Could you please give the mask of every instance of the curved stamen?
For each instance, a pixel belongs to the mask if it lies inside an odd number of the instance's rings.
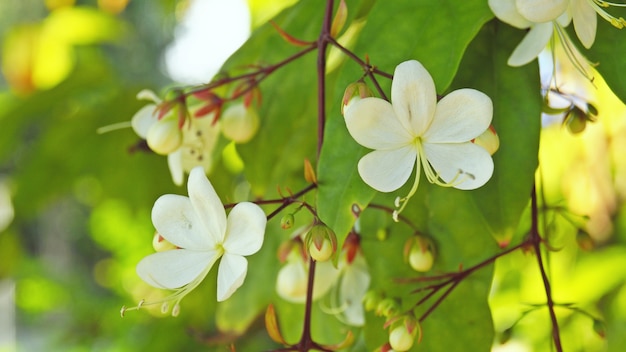
[[[419,137],[415,141],[415,146],[417,150],[416,171],[416,175],[414,183],[407,196],[403,197],[397,197],[394,202],[395,207],[399,209],[393,211],[392,217],[395,222],[398,222],[400,213],[404,210],[408,201],[416,192],[419,183],[420,164],[423,165],[424,172],[428,181],[432,184],[444,187],[455,187],[469,179],[475,179],[474,175],[463,170],[459,169],[453,178],[448,183],[440,177],[438,172],[436,172],[426,157],[422,143]]]
[[[585,68],[585,64],[589,65],[581,54],[571,41],[568,34],[565,31],[557,22],[553,22],[554,26],[554,31],[556,34],[567,57],[579,73],[580,73],[591,82],[593,82],[593,76],[589,74]],[[555,48],[551,47],[553,57],[556,57]]]
[[[622,7],[626,7],[626,4],[614,3],[601,0],[590,0],[589,3],[596,12],[603,18],[617,28],[620,29],[624,28],[626,25],[626,20],[621,17],[618,18],[606,12],[603,8],[607,8],[611,6]]]

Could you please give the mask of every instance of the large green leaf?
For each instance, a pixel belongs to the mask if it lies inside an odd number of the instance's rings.
[[[521,39],[524,33],[493,20],[486,25],[468,49],[453,84],[454,88],[469,87],[482,91],[491,97],[494,105],[493,124],[500,136],[500,149],[493,155],[495,167],[493,177],[486,185],[472,193],[474,201],[486,220],[494,237],[504,246],[511,240],[522,212],[528,202],[538,161],[537,157],[539,141],[541,102],[539,87],[539,74],[535,63],[518,68],[508,67],[506,61],[514,47]]]
[[[363,57],[368,54],[373,64],[389,72],[400,62],[411,59],[418,59],[428,68],[441,92],[450,84],[466,47],[483,23],[492,16],[484,1],[470,1],[453,4],[449,2],[403,1],[390,6],[382,2],[376,3],[367,17],[367,22],[355,51]],[[318,201],[318,212],[322,220],[335,231],[341,243],[354,223],[353,204],[363,209],[374,196],[374,191],[362,182],[356,168],[359,159],[366,153],[365,149],[356,144],[347,131],[338,106],[347,85],[361,77],[362,72],[355,70],[356,65],[348,62],[343,65],[333,102],[337,108],[328,111],[328,119],[325,134],[325,141],[320,158],[319,171],[320,183]],[[411,20],[389,26],[389,19],[400,14],[411,14]],[[432,12],[443,11],[440,21],[435,21]],[[462,18],[461,22],[444,20],[447,18]],[[380,84],[386,88],[389,82],[385,79]],[[467,28],[459,34],[458,26]]]
[[[427,68],[434,79],[439,93],[443,92],[449,85],[456,72],[465,49],[484,23],[493,17],[486,1],[482,0],[459,1],[455,0],[432,1],[428,0],[405,0],[394,1],[392,5],[384,1],[377,1],[370,13],[355,52],[362,57],[369,56],[372,64],[385,71],[391,73],[400,62],[412,59],[418,60]]]
[[[253,193],[260,196],[278,185],[293,188],[303,184],[303,162],[305,158],[314,160],[317,142],[317,115],[316,52],[314,51],[273,72],[260,86],[263,98],[263,102],[259,112],[261,121],[260,128],[255,138],[247,144],[241,145],[238,149],[245,163],[245,174],[251,184]],[[241,68],[249,68],[253,64],[264,66],[275,64],[303,49],[287,43],[273,26],[265,24],[253,33],[251,37],[224,65],[223,70],[232,75],[243,72]],[[300,2],[284,11],[273,20],[283,30],[303,40],[315,40],[319,34],[324,10],[323,3],[308,0]]]

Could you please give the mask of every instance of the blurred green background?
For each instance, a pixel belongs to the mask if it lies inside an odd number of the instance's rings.
[[[176,25],[182,18],[190,2],[178,0],[5,0],[0,2],[0,40],[2,47],[0,86],[0,352],[18,350],[31,351],[164,351],[206,349],[208,345],[228,341],[228,336],[215,335],[214,276],[184,299],[184,306],[193,307],[177,318],[157,318],[159,312],[144,310],[120,317],[120,308],[156,294],[135,275],[135,264],[152,250],[153,227],[148,216],[155,198],[166,193],[186,194],[185,188],[173,186],[164,157],[142,152],[137,135],[129,128],[96,135],[97,128],[129,120],[144,103],[136,100],[135,95],[145,87],[158,92],[173,84],[166,72],[162,55],[174,38]],[[626,111],[622,103],[605,88],[598,93],[601,123],[590,124],[585,132],[573,137],[557,125],[543,130],[540,158],[548,203],[561,204],[573,213],[588,214],[593,221],[588,230],[595,248],[582,252],[573,225],[555,212],[545,217],[555,248],[562,249],[548,256],[557,300],[563,304],[574,303],[582,310],[605,320],[608,339],[604,340],[592,329],[593,319],[567,307],[559,310],[564,336],[572,350],[621,350],[626,344],[626,211],[622,201],[626,196]],[[517,253],[498,261],[491,304],[496,331],[501,332],[510,327],[525,310],[531,310],[514,330],[513,339],[503,347],[513,350],[549,350],[549,325],[545,309],[531,309],[545,300],[533,256]],[[291,1],[250,1],[252,29]],[[237,349],[243,351],[256,351],[260,345],[272,346],[261,322],[256,320]],[[523,223],[513,240],[520,240],[526,230]],[[301,314],[299,305],[285,314]],[[372,243],[371,253],[378,251],[378,242]],[[227,176],[217,180],[227,185]],[[217,350],[228,351],[222,344]]]

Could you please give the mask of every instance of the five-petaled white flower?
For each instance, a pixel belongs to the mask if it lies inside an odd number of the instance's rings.
[[[491,122],[493,109],[491,99],[483,93],[473,89],[461,89],[451,92],[438,103],[434,83],[431,76],[419,62],[412,60],[399,64],[395,71],[391,89],[391,103],[383,99],[371,97],[356,101],[345,112],[345,121],[349,132],[359,144],[374,150],[360,159],[357,170],[366,184],[381,192],[390,192],[398,189],[406,183],[414,169],[417,169],[415,182],[409,194],[396,202],[400,209],[394,213],[394,219],[404,207],[408,199],[416,192],[422,166],[429,183],[465,190],[475,189],[485,184],[492,176],[494,165],[490,154],[483,148],[470,142],[488,128]]]
[[[144,90],[137,94],[138,99],[150,100],[154,103],[145,106],[134,115],[131,122],[134,131],[142,138],[146,139],[150,142],[151,133],[156,134],[160,132],[167,134],[166,129],[178,129],[180,137],[176,138],[168,138],[163,144],[163,150],[153,150],[160,154],[166,154],[168,158],[168,166],[174,183],[179,186],[183,184],[184,173],[189,171],[197,166],[202,166],[206,172],[210,172],[212,164],[212,154],[218,139],[220,130],[218,122],[214,122],[214,114],[199,118],[186,119],[182,127],[177,127],[177,118],[166,117],[170,123],[162,124],[162,128],[155,127],[159,121],[156,109],[161,100],[151,90]]]
[[[223,205],[201,167],[197,167],[191,170],[188,182],[188,197],[170,194],[161,196],[155,203],[152,212],[152,220],[158,234],[178,248],[152,254],[139,261],[136,269],[139,276],[147,283],[154,287],[177,290],[164,300],[167,308],[170,301],[175,302],[173,314],[177,312],[179,302],[185,295],[198,286],[220,257],[217,280],[217,301],[223,301],[230,297],[242,284],[246,276],[248,263],[244,257],[255,253],[262,247],[267,217],[258,205],[248,202],[243,202],[234,206],[227,217]]]

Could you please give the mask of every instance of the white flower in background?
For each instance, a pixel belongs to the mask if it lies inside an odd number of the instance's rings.
[[[571,0],[489,0],[488,3],[492,11],[498,19],[510,25],[520,29],[530,29],[522,41],[514,50],[508,61],[509,66],[521,66],[526,64],[536,58],[543,49],[547,46],[555,31],[560,36],[567,36],[562,28],[569,24],[570,20],[568,9]]]
[[[131,122],[134,131],[142,138],[146,139],[150,148],[157,153],[168,156],[168,165],[173,180],[176,185],[183,185],[184,174],[197,166],[202,166],[206,173],[210,172],[212,161],[212,153],[218,139],[219,131],[219,123],[213,123],[213,114],[200,118],[186,118],[182,128],[178,126],[178,116],[167,116],[159,120],[156,109],[161,100],[151,91],[143,90],[137,95],[137,99],[146,99],[155,102],[145,106],[134,115]]]
[[[395,71],[391,89],[391,103],[383,99],[370,97],[355,101],[345,112],[345,121],[349,132],[356,141],[363,146],[374,150],[360,159],[357,170],[366,184],[381,192],[390,192],[398,189],[406,183],[415,168],[417,177],[407,197],[397,199],[396,206],[401,208],[393,214],[395,218],[417,190],[422,166],[428,181],[437,185],[466,190],[475,189],[485,184],[492,176],[494,165],[490,154],[483,148],[470,142],[489,128],[493,110],[491,99],[483,93],[473,89],[460,89],[452,92],[438,102],[434,83],[431,76],[419,62],[412,60],[399,64]]]
[[[571,0],[570,7],[571,17],[572,15],[575,30],[578,37],[585,48],[589,48],[594,44],[597,27],[597,18],[596,13],[617,28],[622,29],[626,24],[626,20],[621,17],[618,18],[608,13],[603,9],[611,6],[622,7],[626,7],[626,4],[613,3],[601,0]]]
[[[306,303],[306,298],[308,281],[309,263],[308,257],[304,257],[305,253],[302,246],[302,242],[297,242],[286,257],[286,264],[279,270],[275,287],[276,291],[281,298],[293,303]],[[327,294],[338,277],[339,272],[330,261],[316,263],[315,278],[315,282],[313,292],[313,302]],[[296,236],[307,232],[304,227],[295,231]]]
[[[230,212],[227,217],[223,205],[201,167],[197,167],[191,170],[188,182],[188,197],[170,194],[162,196],[156,201],[152,210],[152,220],[158,234],[176,248],[155,253],[143,258],[138,264],[136,269],[139,276],[153,287],[176,290],[172,295],[160,302],[144,303],[149,304],[163,303],[163,311],[169,310],[169,301],[174,302],[173,315],[177,315],[181,299],[199,285],[217,261],[221,258],[218,269],[217,301],[225,301],[242,285],[247,273],[247,261],[244,257],[255,253],[262,247],[267,217],[258,205],[247,202],[238,203]],[[123,308],[122,313],[128,309]]]
[[[358,251],[350,261],[343,254],[338,266],[339,274],[337,281],[333,288],[331,296],[331,307],[332,313],[336,313],[341,321],[352,326],[363,326],[365,323],[365,316],[363,304],[363,299],[369,287],[371,279],[368,266],[363,255]]]

